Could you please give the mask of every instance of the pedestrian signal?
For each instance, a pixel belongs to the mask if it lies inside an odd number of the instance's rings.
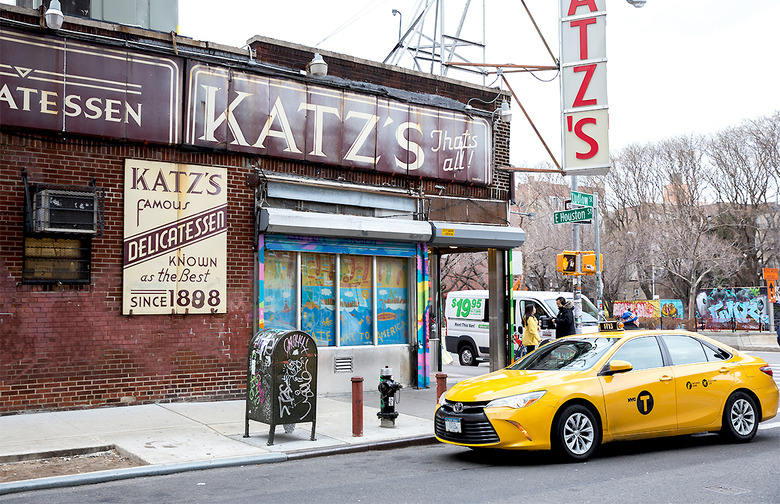
[[[583,273],[587,275],[596,274],[597,268],[596,253],[587,253],[582,255],[582,263]],[[601,268],[599,271],[600,273],[603,269],[603,256],[601,256],[600,264]]]
[[[557,271],[561,272],[565,274],[577,274],[577,252],[564,251],[563,253],[557,255]]]

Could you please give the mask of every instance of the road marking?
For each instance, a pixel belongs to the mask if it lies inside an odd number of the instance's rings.
[[[770,424],[765,424],[759,425],[759,430],[771,429],[776,428],[780,428],[780,423],[774,423]]]

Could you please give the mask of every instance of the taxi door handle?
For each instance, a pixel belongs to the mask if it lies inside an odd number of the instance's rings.
[[[671,377],[667,375],[664,375],[660,377],[659,380],[663,382],[668,382],[672,380],[672,377]]]
[[[724,366],[725,367],[721,367],[719,370],[720,373],[724,374],[729,372],[729,370],[728,368]]]

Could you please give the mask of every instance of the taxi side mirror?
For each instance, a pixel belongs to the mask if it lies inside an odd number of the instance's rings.
[[[631,363],[626,361],[616,359],[609,362],[608,367],[607,374],[615,374],[630,371],[634,368]]]

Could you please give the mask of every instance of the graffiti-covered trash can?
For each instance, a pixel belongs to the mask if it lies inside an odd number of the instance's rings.
[[[246,398],[245,437],[249,437],[249,421],[253,420],[270,425],[268,445],[273,445],[276,425],[292,426],[297,423],[311,422],[311,441],[315,440],[317,386],[317,348],[314,340],[307,332],[294,330],[266,329],[256,332],[249,345]]]

